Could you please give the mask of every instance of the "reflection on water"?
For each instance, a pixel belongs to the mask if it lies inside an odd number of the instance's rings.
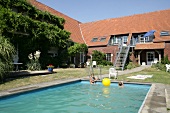
[[[103,90],[103,96],[107,97],[108,99],[110,95],[110,87],[103,87],[102,92]]]

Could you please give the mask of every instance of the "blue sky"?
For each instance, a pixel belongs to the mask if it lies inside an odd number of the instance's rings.
[[[137,14],[141,14],[143,13],[156,11],[161,10],[170,9],[170,0],[36,0],[66,15],[79,21],[84,23],[89,22],[106,19],[110,18],[114,18],[132,15]]]

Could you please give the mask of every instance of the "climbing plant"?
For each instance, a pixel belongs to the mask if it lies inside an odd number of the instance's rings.
[[[50,47],[54,47],[62,49],[65,49],[68,42],[70,36],[70,32],[64,30],[64,26],[65,20],[62,18],[53,15],[47,12],[40,11],[30,4],[25,0],[0,0],[0,21],[1,27],[0,25],[0,30],[2,33],[2,35],[9,39],[9,40],[15,47],[16,49],[18,46],[19,53],[23,53],[18,55],[21,62],[25,63],[29,60],[27,56],[28,56],[28,54],[32,53],[37,50],[40,50],[43,57],[41,58],[40,59],[40,63],[46,67],[48,57],[48,51]]]

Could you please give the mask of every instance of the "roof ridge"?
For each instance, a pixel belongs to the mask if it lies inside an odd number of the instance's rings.
[[[90,22],[81,23],[81,24],[92,23],[98,22],[101,21],[107,21],[115,19],[120,19],[130,17],[137,16],[144,15],[148,14],[161,12],[170,10],[170,7],[169,9],[161,10],[154,11],[150,12],[140,13],[141,14],[136,14],[125,16],[118,17],[112,18],[108,18],[100,20],[98,20]]]
[[[84,38],[82,31],[80,24],[79,22],[79,27],[82,38],[85,44],[87,45],[87,44]]]

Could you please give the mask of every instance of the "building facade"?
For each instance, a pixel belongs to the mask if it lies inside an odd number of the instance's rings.
[[[141,65],[150,65],[155,61],[161,61],[162,58],[167,55],[170,61],[170,9],[141,14],[139,14],[128,16],[118,18],[114,18],[85,23],[82,23],[49,7],[35,0],[29,0],[30,3],[34,6],[40,10],[49,12],[50,13],[54,15],[59,16],[65,19],[66,21],[64,27],[67,30],[71,32],[71,37],[70,37],[73,42],[81,43],[85,43],[88,47],[88,55],[91,55],[93,50],[97,50],[102,52],[106,54],[106,59],[111,62],[115,63],[119,59],[120,59],[123,52],[123,48],[125,47],[127,49],[124,49],[127,53],[130,53],[130,57],[132,61],[137,63]],[[145,34],[150,31],[154,31],[155,32],[151,35],[145,36]],[[125,53],[124,58],[128,56]],[[120,58],[117,58],[118,55]]]

